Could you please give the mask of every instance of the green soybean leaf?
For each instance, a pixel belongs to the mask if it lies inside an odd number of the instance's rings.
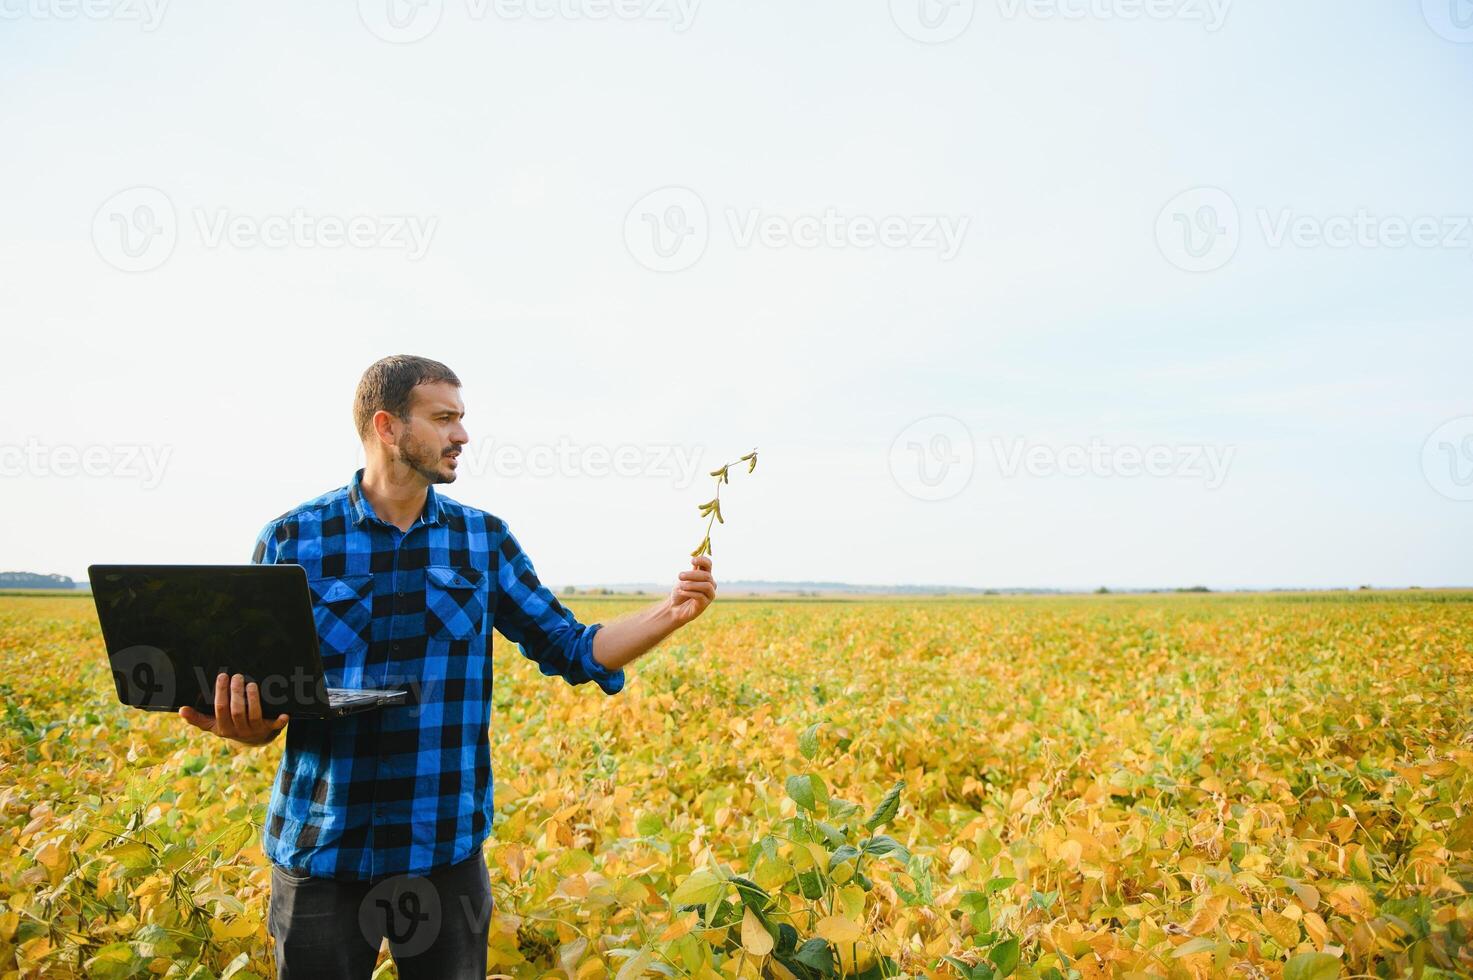
[[[859,856],[862,852],[857,848],[848,844],[844,844],[836,849],[831,855],[827,869],[832,870],[844,861],[853,859]]]
[[[908,863],[911,857],[910,852],[901,844],[893,838],[886,835],[877,835],[868,839],[861,844],[862,851],[876,858],[892,857],[904,863]]]
[[[1336,957],[1325,953],[1310,952],[1298,954],[1290,958],[1285,965],[1283,973],[1284,980],[1336,980],[1341,974],[1341,961]]]
[[[811,812],[816,811],[819,803],[827,801],[827,791],[820,776],[809,774],[789,776],[786,782],[786,793],[802,808]]]
[[[831,973],[833,968],[833,961],[831,949],[826,941],[820,938],[808,939],[800,946],[794,958],[797,962],[814,970],[825,976]]]
[[[816,825],[827,841],[832,846],[837,847],[847,843],[847,839],[838,829],[823,821],[815,821]]]
[[[817,732],[822,723],[818,722],[806,727],[799,736],[798,743],[800,753],[807,759],[812,760],[817,754],[819,747]]]
[[[888,791],[869,818],[865,823],[865,827],[872,831],[893,819],[898,811],[900,792],[904,785],[904,780],[900,780]]]
[[[1019,942],[1015,936],[997,945],[990,951],[988,958],[996,967],[999,975],[1003,977],[1010,976],[1017,966],[1019,961]]]

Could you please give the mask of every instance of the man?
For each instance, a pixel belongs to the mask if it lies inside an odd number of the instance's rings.
[[[437,494],[433,485],[454,482],[460,449],[468,440],[458,378],[447,366],[425,358],[394,355],[369,366],[358,386],[353,413],[367,461],[347,486],[320,496],[269,523],[258,537],[253,562],[301,564],[307,571],[328,685],[407,689],[410,703],[331,720],[262,718],[258,688],[239,675],[217,677],[214,717],[181,708],[189,724],[246,745],[264,745],[285,727],[287,737],[263,832],[263,850],[273,863],[269,921],[281,978],[368,978],[386,936],[402,978],[485,978],[491,898],[482,844],[491,829],[492,791],[488,738],[493,680],[488,647],[493,626],[548,674],[576,685],[592,681],[608,696],[624,688],[624,667],[704,611],[717,592],[709,557],[694,558],[666,599],[612,623],[583,625],[539,582],[531,562],[501,518]]]

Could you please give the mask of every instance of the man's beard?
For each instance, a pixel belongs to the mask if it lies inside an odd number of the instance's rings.
[[[453,483],[457,476],[453,470],[447,475],[437,467],[443,460],[444,455],[440,450],[430,448],[415,440],[407,432],[401,436],[396,445],[400,462],[422,476],[430,483]]]

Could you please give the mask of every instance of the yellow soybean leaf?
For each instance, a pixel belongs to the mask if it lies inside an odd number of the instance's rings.
[[[1264,927],[1282,949],[1292,949],[1298,944],[1300,932],[1298,924],[1289,918],[1271,910],[1264,910],[1261,916],[1261,920]]]
[[[759,860],[754,873],[754,880],[761,887],[769,891],[776,890],[793,877],[794,871],[792,867],[785,862],[768,860],[764,858]]]
[[[856,922],[846,916],[832,915],[818,920],[816,931],[820,937],[834,943],[851,943],[856,941],[862,936],[862,930]]]
[[[1184,927],[1187,933],[1194,936],[1203,936],[1216,930],[1227,905],[1227,898],[1219,895],[1213,895],[1203,900],[1200,907],[1196,913]]]
[[[210,930],[213,938],[219,941],[234,939],[241,939],[254,934],[259,923],[248,916],[238,916],[228,923],[217,919],[210,922]]]
[[[145,879],[129,893],[129,897],[138,898],[143,898],[161,893],[167,890],[169,886],[169,879],[164,876],[156,875]]]
[[[615,976],[615,980],[635,980],[646,972],[647,968],[653,959],[653,953],[648,950],[644,950],[631,957],[620,967]]]
[[[773,937],[762,924],[749,906],[745,911],[742,923],[741,932],[742,947],[749,953],[755,956],[765,956],[770,953],[774,945]]]
[[[1321,899],[1318,889],[1311,885],[1299,882],[1293,879],[1284,879],[1287,884],[1303,907],[1305,911],[1314,911]]]
[[[699,920],[699,913],[691,911],[670,924],[659,937],[660,942],[670,942],[678,939],[690,932]]]
[[[65,861],[65,856],[57,840],[50,840],[35,853],[35,862],[51,870],[59,868]]]

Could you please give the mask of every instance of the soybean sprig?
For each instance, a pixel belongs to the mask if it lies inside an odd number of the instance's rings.
[[[715,522],[725,523],[720,504],[720,488],[722,484],[729,483],[729,472],[731,467],[741,462],[747,462],[747,473],[754,472],[757,460],[757,451],[755,447],[751,452],[710,472],[710,476],[715,477],[715,496],[710,500],[699,505],[701,515],[707,517],[708,521],[704,537],[698,548],[691,553],[692,557],[713,554],[711,543],[711,530]]]

